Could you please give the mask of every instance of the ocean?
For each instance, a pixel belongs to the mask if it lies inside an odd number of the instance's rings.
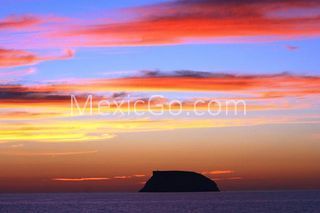
[[[178,212],[215,212],[213,213],[226,212],[248,213],[273,212],[304,213],[320,213],[320,191],[248,191],[246,192],[217,192],[195,193],[41,193],[19,194],[0,194],[0,213],[7,212],[11,213],[20,212],[111,212],[159,212],[163,213]]]

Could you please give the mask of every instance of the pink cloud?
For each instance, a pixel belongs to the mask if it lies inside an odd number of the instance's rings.
[[[8,78],[12,79],[12,77],[20,77],[34,74],[36,72],[36,68],[29,68],[27,69],[20,70],[8,71],[0,71],[0,77],[3,78]]]
[[[0,49],[0,68],[8,67],[12,67],[29,65],[33,65],[44,61],[53,60],[64,60],[72,58],[74,55],[74,51],[70,49],[65,49],[61,55],[54,55],[40,56],[34,53],[22,50],[8,49]]]
[[[0,20],[0,30],[14,29],[18,29],[25,28],[36,25],[42,23],[42,20],[38,17],[30,15],[25,15],[21,16],[10,16]]]

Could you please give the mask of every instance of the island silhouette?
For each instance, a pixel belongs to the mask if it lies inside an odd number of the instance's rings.
[[[214,181],[207,177],[201,174],[195,172],[189,171],[153,171],[152,177],[146,182],[144,186],[139,192],[204,192],[213,191],[217,192],[220,191],[217,185]]]

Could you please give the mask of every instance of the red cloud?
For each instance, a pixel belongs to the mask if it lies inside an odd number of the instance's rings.
[[[117,78],[95,79],[78,79],[76,83],[62,83],[50,85],[38,85],[26,87],[18,85],[0,85],[0,90],[10,92],[16,95],[17,91],[21,93],[31,93],[37,95],[39,94],[44,96],[57,93],[74,92],[80,93],[87,92],[116,91],[201,91],[222,91],[226,92],[230,91],[249,92],[252,94],[260,94],[262,98],[278,98],[292,96],[316,95],[320,93],[319,87],[320,83],[320,77],[316,76],[302,76],[285,73],[272,75],[245,75],[219,74],[206,72],[186,71],[179,71],[169,74],[148,74],[144,76]]]
[[[185,43],[195,40],[210,39],[233,38],[232,41],[239,41],[239,38],[250,38],[269,37],[274,39],[298,37],[303,36],[318,36],[320,33],[319,20],[319,16],[313,16],[307,15],[308,9],[315,8],[320,8],[320,2],[315,0],[311,1],[297,0],[290,1],[286,0],[273,1],[236,1],[232,0],[222,1],[210,1],[206,0],[198,1],[188,1],[180,0],[156,4],[151,6],[125,9],[125,12],[133,14],[135,18],[130,20],[116,23],[97,23],[77,29],[72,30],[68,35],[87,39],[86,45],[99,45],[103,46],[122,45],[153,45]],[[296,10],[305,15],[288,16],[291,10]]]
[[[216,1],[203,0],[197,1],[175,0],[151,5],[124,9],[115,11],[122,17],[130,17],[126,19],[114,19],[85,20],[56,17],[51,17],[21,16],[13,16],[0,21],[0,29],[19,29],[41,24],[37,29],[36,34],[25,35],[31,43],[25,44],[25,38],[21,41],[19,36],[12,35],[12,39],[17,41],[11,42],[11,47],[24,45],[31,49],[35,47],[58,47],[97,46],[122,46],[179,44],[199,42],[253,42],[311,37],[316,37],[320,35],[320,14],[310,15],[310,9],[320,9],[320,2],[315,0],[306,1],[302,0],[277,0],[260,1],[256,0],[244,1],[227,0],[223,1],[215,0]]]

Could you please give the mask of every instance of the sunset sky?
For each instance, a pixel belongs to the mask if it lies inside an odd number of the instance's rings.
[[[0,192],[115,191],[137,191],[151,175],[153,170],[187,170],[199,172],[215,180],[222,190],[320,189],[320,62],[319,58],[320,42],[320,0],[245,0],[241,1],[231,0],[129,0],[113,1],[85,0],[71,1],[37,0],[1,0],[0,17]],[[71,112],[72,95],[76,98],[79,105],[82,109],[91,94],[93,114],[86,109],[83,114]],[[247,105],[236,114],[225,114],[227,100],[243,100]],[[170,113],[169,103],[174,100],[182,102],[182,109],[179,115]],[[222,103],[222,112],[218,115],[208,112],[208,106],[217,111],[217,102]],[[108,109],[104,108],[99,110],[99,101],[111,103]],[[152,98],[152,112],[147,111],[148,105],[142,102]],[[193,111],[195,102],[199,103],[197,109],[198,114]],[[172,110],[176,113],[179,109],[175,104]],[[138,101],[136,108],[131,105]]]

